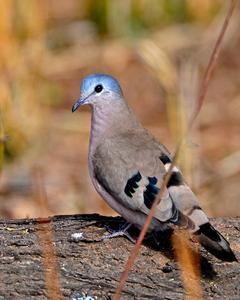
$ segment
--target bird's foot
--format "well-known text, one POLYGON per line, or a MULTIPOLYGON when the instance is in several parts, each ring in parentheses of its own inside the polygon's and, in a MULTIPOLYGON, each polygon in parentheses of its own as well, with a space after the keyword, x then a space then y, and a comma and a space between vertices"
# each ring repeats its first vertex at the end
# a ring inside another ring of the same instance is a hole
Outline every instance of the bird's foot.
POLYGON ((127 237, 132 243, 136 243, 136 237, 133 237, 128 231, 132 225, 132 224, 127 222, 117 230, 112 228, 108 226, 106 226, 106 230, 107 228, 108 232, 110 232, 109 234, 102 237, 102 240, 108 239, 116 237, 123 236, 127 237))

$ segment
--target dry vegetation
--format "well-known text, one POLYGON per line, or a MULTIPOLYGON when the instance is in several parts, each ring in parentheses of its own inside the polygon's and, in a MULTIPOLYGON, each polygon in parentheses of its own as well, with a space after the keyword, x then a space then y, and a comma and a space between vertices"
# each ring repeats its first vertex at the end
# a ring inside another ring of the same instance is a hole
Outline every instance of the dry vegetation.
MULTIPOLYGON (((110 73, 119 79, 129 103, 146 127, 173 151, 180 135, 184 132, 187 123, 196 105, 195 101, 200 81, 226 12, 225 1, 198 0, 192 1, 138 1, 130 0, 122 1, 34 0, 9 0, 0 2, 0 159, 1 176, 0 189, 0 215, 5 218, 42 217, 58 214, 93 213, 114 214, 94 191, 88 175, 87 156, 90 122, 90 112, 87 108, 73 115, 70 107, 79 94, 79 85, 82 78, 92 72, 110 73)), ((202 206, 210 216, 236 216, 240 214, 239 195, 240 164, 239 137, 240 104, 239 75, 240 58, 239 53, 240 42, 239 27, 239 8, 234 14, 222 47, 220 58, 204 105, 190 136, 186 142, 180 160, 181 167, 188 181, 199 197, 202 206)), ((185 287, 188 291, 188 276, 191 272, 198 279, 198 270, 193 267, 191 253, 181 246, 181 237, 177 242, 180 249, 177 254, 178 259, 188 263, 182 274, 185 287)), ((51 231, 47 230, 40 238, 41 243, 52 240, 51 231)), ((199 286, 195 286, 196 294, 200 294, 199 286)))

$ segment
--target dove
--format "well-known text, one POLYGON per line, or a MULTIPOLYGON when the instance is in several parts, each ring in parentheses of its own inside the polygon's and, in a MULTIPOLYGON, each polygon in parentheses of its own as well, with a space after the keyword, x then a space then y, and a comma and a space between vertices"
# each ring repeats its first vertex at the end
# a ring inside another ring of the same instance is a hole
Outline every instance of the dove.
MULTIPOLYGON (((114 210, 128 222, 126 228, 127 230, 130 224, 141 230, 154 201, 158 194, 164 177, 168 170, 172 160, 171 154, 166 147, 155 139, 141 124, 125 100, 120 85, 114 77, 106 74, 90 74, 83 79, 80 89, 80 99, 75 102, 72 108, 72 112, 76 111, 80 106, 90 105, 92 111, 91 126, 88 161, 90 177, 96 190, 108 204, 114 210)), ((173 170, 169 181, 149 227, 150 232, 164 231, 171 224, 184 226, 193 234, 197 236, 199 241, 205 249, 218 258, 225 261, 237 261, 235 255, 231 249, 229 243, 211 224, 207 216, 200 206, 197 198, 185 181, 180 169, 175 166, 173 170)))

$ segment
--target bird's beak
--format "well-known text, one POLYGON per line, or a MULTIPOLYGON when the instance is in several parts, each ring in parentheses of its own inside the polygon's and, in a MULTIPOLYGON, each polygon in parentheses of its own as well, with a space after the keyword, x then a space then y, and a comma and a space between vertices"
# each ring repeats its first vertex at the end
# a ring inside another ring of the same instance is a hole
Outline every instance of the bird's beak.
POLYGON ((72 112, 76 111, 78 108, 79 107, 84 104, 84 103, 86 99, 79 99, 73 104, 72 108, 72 112))
POLYGON ((72 112, 73 112, 79 108, 77 107, 79 107, 85 104, 89 104, 89 97, 90 97, 95 93, 93 92, 91 93, 87 96, 85 98, 81 98, 76 101, 72 107, 72 112))

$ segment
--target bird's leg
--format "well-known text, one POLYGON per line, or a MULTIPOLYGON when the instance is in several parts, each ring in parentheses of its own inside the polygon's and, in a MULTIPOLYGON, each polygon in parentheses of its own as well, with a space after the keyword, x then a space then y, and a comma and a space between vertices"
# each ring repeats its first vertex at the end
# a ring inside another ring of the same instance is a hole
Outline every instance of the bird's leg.
POLYGON ((136 238, 132 237, 128 231, 132 225, 131 223, 126 222, 124 225, 119 228, 119 230, 115 230, 107 226, 107 230, 111 233, 102 237, 102 240, 108 239, 121 236, 126 236, 131 242, 136 243, 136 238))

